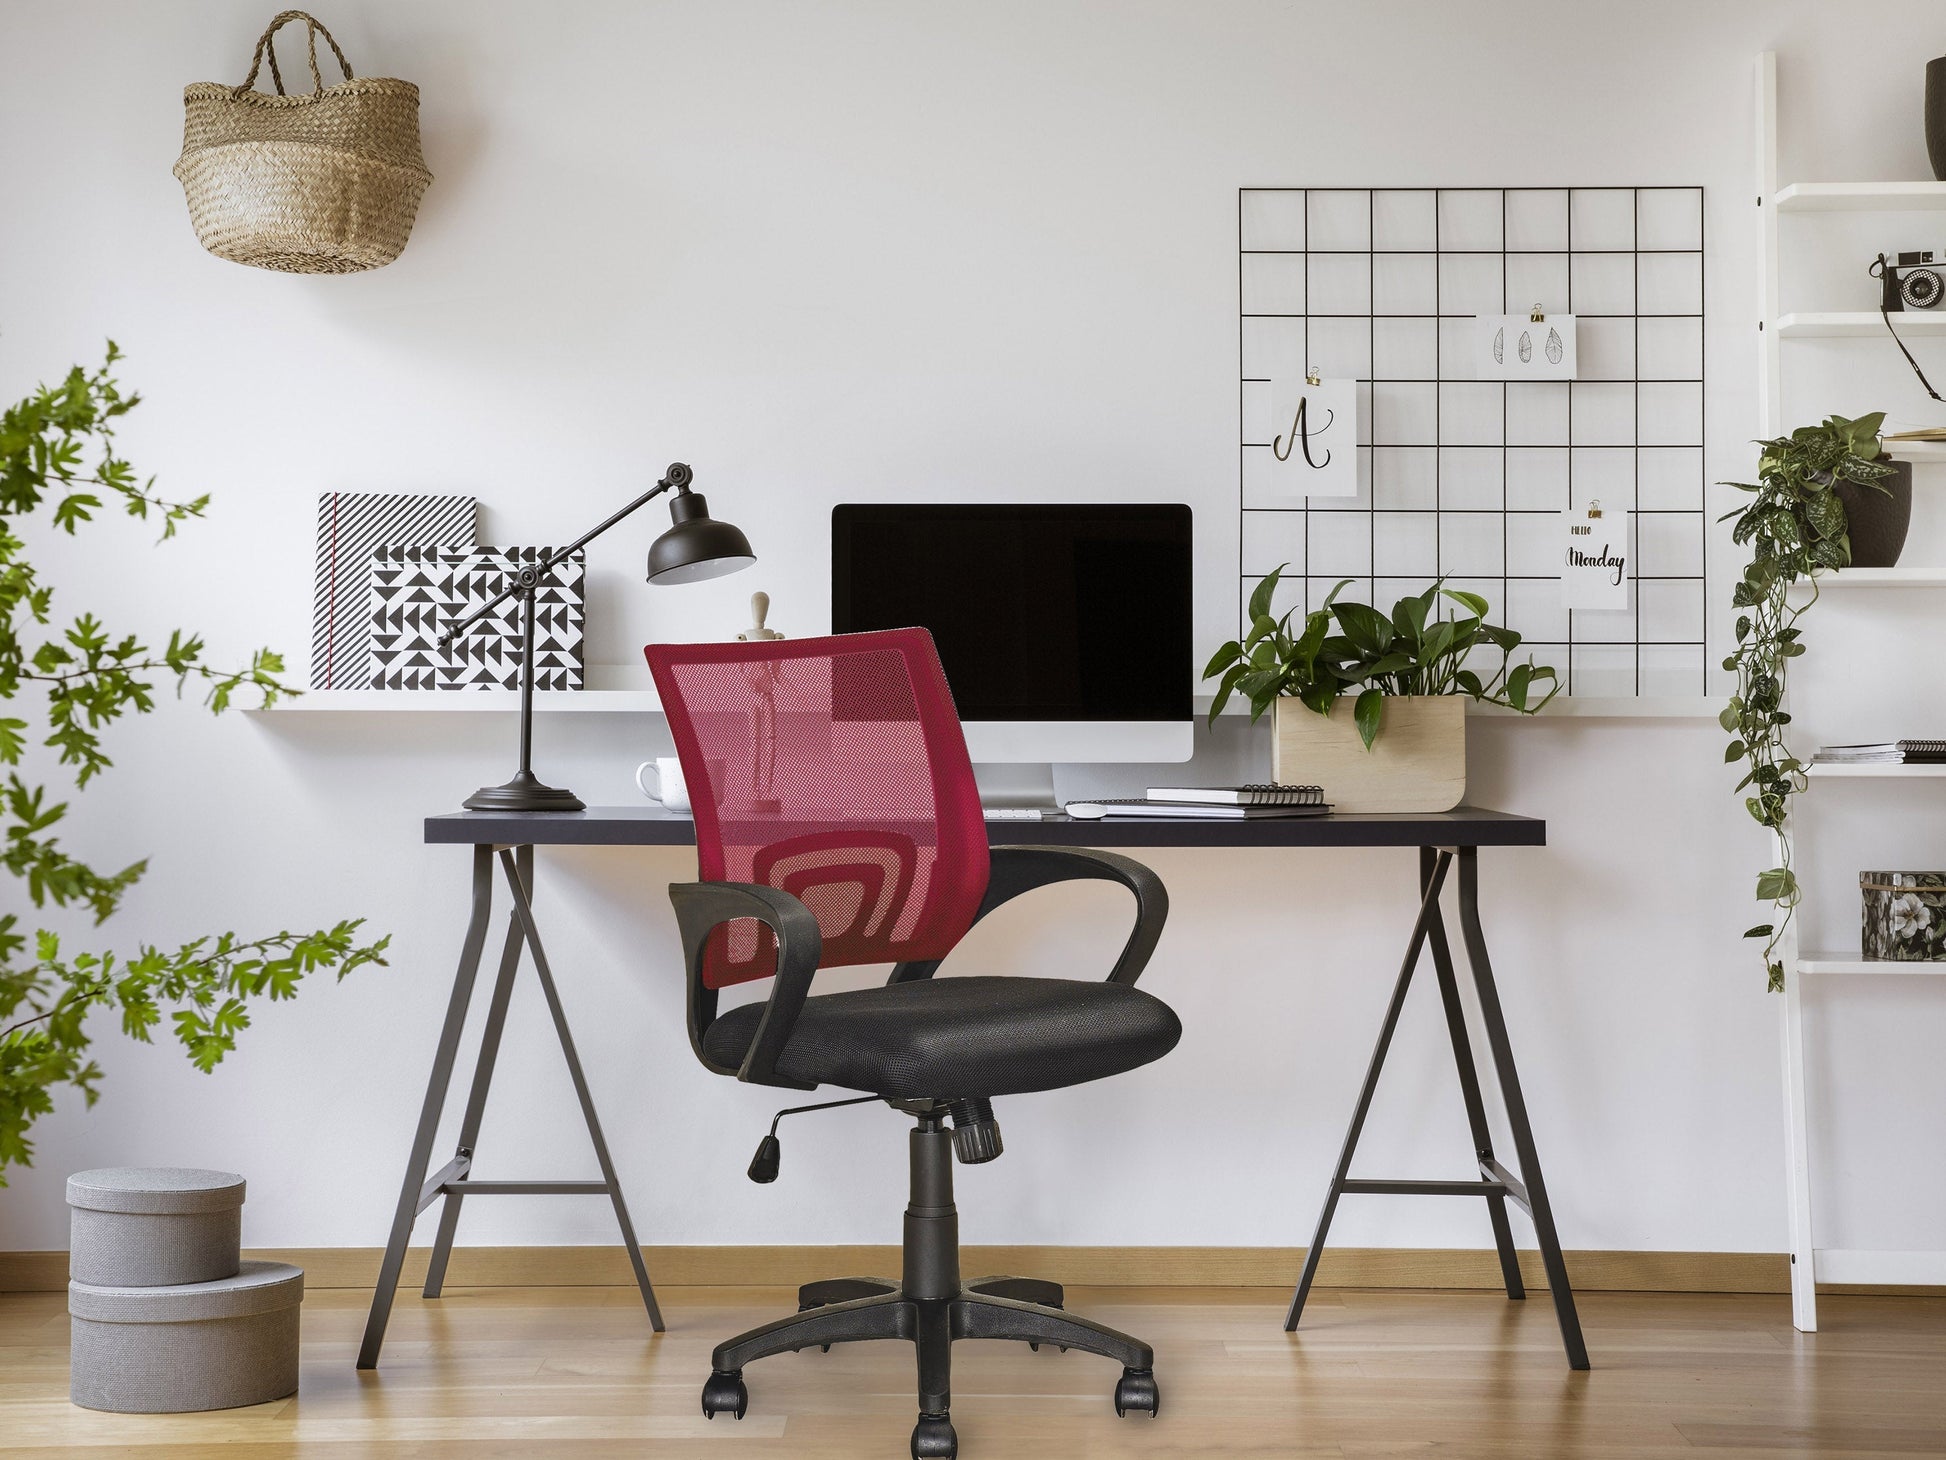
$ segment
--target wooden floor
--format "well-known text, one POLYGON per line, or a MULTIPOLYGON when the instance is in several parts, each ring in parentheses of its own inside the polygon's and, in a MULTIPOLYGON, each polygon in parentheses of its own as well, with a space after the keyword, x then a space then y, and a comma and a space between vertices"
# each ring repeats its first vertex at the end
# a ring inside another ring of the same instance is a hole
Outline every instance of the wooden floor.
MULTIPOLYGON (((967 1460, 1073 1460, 1104 1456, 1243 1457, 1695 1457, 1820 1456, 1831 1460, 1946 1455, 1946 1298, 1825 1297, 1819 1334, 1795 1334, 1783 1296, 1587 1293, 1581 1300, 1595 1371, 1568 1372, 1545 1295, 1517 1304, 1483 1293, 1329 1290, 1314 1293, 1301 1334, 1281 1332, 1283 1294, 1256 1289, 1073 1289, 1069 1305, 1144 1336, 1157 1348, 1162 1417, 1116 1419, 1109 1399, 1117 1368, 1094 1357, 980 1342, 956 1346, 954 1419, 967 1460)), ((144 1460, 391 1457, 436 1460, 790 1457, 794 1460, 904 1458, 914 1411, 912 1359, 904 1344, 867 1344, 766 1359, 748 1369, 752 1409, 742 1422, 701 1417, 697 1397, 713 1342, 783 1311, 792 1294, 762 1289, 670 1289, 663 1295, 670 1331, 652 1339, 636 1295, 629 1288, 457 1289, 435 1304, 402 1293, 380 1371, 361 1375, 352 1367, 368 1295, 347 1288, 306 1295, 301 1395, 257 1408, 202 1415, 117 1417, 68 1405, 63 1295, 0 1295, 0 1456, 126 1456, 144 1460)))

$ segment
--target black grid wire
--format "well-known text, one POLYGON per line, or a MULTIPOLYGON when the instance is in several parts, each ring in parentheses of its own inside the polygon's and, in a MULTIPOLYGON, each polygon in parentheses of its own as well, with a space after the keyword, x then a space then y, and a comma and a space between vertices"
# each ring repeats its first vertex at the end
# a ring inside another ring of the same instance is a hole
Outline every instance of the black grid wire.
POLYGON ((1651 693, 1707 692, 1707 525, 1703 455, 1705 394, 1703 189, 1694 185, 1585 188, 1249 188, 1239 189, 1239 612, 1267 569, 1289 558, 1277 607, 1315 607, 1339 580, 1349 578, 1380 607, 1441 577, 1489 596, 1496 620, 1520 631, 1538 660, 1555 665, 1568 692, 1632 695, 1651 693), (1269 395, 1262 359, 1282 348, 1284 365, 1360 380, 1361 490, 1357 498, 1315 499, 1300 507, 1251 506, 1253 453, 1268 457, 1273 428, 1254 418, 1269 395), (1449 357, 1448 325, 1484 313, 1521 313, 1534 304, 1581 320, 1577 378, 1571 382, 1482 382, 1449 357), (1597 459, 1611 469, 1592 494, 1630 512, 1630 606, 1624 610, 1568 610, 1559 606, 1558 514, 1576 504, 1576 467, 1586 498, 1597 459), (1582 260, 1628 260, 1628 309, 1576 310, 1574 292, 1582 260), (1431 369, 1381 369, 1379 331, 1394 320, 1431 322, 1431 369), (1447 396, 1454 385, 1499 393, 1499 429, 1453 439, 1447 396), (1380 308, 1379 260, 1429 263, 1431 295, 1411 308, 1380 308), (1448 473, 1474 452, 1498 456, 1498 504, 1455 496, 1448 473), (1600 387, 1629 388, 1628 431, 1595 440, 1588 391, 1600 387), (1565 418, 1559 439, 1515 439, 1511 407, 1556 399, 1565 418), (1417 200, 1430 208, 1431 233, 1391 245, 1382 236, 1411 226, 1380 221, 1380 201, 1417 200), (1381 569, 1388 540, 1380 521, 1430 534, 1430 560, 1381 569), (1500 522, 1498 562, 1479 546, 1448 552, 1448 527, 1476 517, 1500 522), (1689 321, 1676 344, 1655 374, 1643 373, 1644 322, 1689 321), (1498 266, 1497 299, 1446 287, 1452 259, 1498 266), (1558 232, 1544 247, 1510 246, 1510 199, 1522 203, 1526 230, 1558 209, 1558 232), (1558 462, 1558 479, 1538 498, 1509 499, 1515 457, 1531 469, 1558 462), (1430 432, 1409 429, 1386 388, 1430 389, 1430 432), (1430 501, 1396 506, 1410 453, 1431 457, 1430 501), (1345 552, 1346 534, 1319 522, 1349 513, 1366 517, 1362 561, 1345 552), (1277 281, 1252 281, 1252 258, 1291 259, 1282 288, 1299 299, 1279 299, 1277 281), (1515 269, 1527 285, 1556 263, 1560 285, 1549 298, 1518 297, 1515 269), (1338 293, 1352 279, 1351 299, 1314 285, 1314 260, 1333 260, 1338 293), (1363 323, 1363 370, 1348 369, 1340 355, 1363 323), (1497 246, 1481 246, 1481 221, 1498 211, 1497 246), (1584 202, 1596 210, 1577 247, 1576 218, 1584 202), (1627 339, 1626 370, 1599 367, 1627 339), (1449 205, 1464 199, 1465 227, 1448 227, 1449 205), (1296 328, 1301 360, 1289 357, 1289 339, 1266 334, 1296 328), (1643 502, 1645 456, 1657 483, 1651 503, 1643 502), (1655 212, 1654 238, 1644 243, 1644 202, 1655 212), (1363 240, 1344 238, 1363 203, 1363 240), (1335 205, 1325 226, 1318 225, 1319 200, 1335 205), (1328 321, 1332 341, 1313 341, 1319 321, 1328 321), (1627 456, 1626 483, 1614 476, 1621 453, 1627 456), (1656 272, 1645 301, 1645 259, 1656 272), (1644 584, 1655 599, 1646 625, 1644 584), (1252 214, 1267 199, 1285 206, 1252 214))

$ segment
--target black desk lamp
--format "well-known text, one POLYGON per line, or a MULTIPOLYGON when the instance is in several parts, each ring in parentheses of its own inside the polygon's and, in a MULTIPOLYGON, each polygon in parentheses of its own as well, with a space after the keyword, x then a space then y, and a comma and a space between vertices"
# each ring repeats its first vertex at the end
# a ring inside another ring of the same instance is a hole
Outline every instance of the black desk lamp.
POLYGON ((442 650, 474 627, 510 596, 521 599, 522 624, 520 765, 516 775, 504 785, 482 788, 464 802, 465 809, 500 811, 579 811, 585 804, 568 790, 546 786, 535 777, 531 768, 534 668, 535 595, 552 568, 662 493, 675 491, 670 507, 673 525, 649 547, 646 580, 652 584, 676 584, 699 581, 738 571, 756 560, 745 535, 733 525, 709 517, 705 497, 691 491, 692 468, 673 462, 656 485, 571 544, 540 560, 510 571, 507 584, 493 599, 440 636, 442 650))

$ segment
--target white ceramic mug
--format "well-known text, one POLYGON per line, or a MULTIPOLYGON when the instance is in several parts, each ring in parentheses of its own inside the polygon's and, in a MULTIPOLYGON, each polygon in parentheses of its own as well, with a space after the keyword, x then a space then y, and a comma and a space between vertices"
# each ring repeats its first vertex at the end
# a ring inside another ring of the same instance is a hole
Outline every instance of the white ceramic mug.
POLYGON ((692 806, 679 758, 674 756, 663 756, 640 764, 635 771, 635 777, 638 787, 646 797, 661 804, 670 811, 681 814, 690 813, 692 806))

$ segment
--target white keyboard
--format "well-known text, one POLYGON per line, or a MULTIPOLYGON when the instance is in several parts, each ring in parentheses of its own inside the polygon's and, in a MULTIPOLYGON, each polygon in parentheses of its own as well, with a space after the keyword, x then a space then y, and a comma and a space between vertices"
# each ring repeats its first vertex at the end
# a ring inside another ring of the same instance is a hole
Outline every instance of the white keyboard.
POLYGON ((983 809, 984 820, 991 822, 1038 821, 1045 819, 1045 812, 1039 808, 1029 807, 987 807, 983 809))

